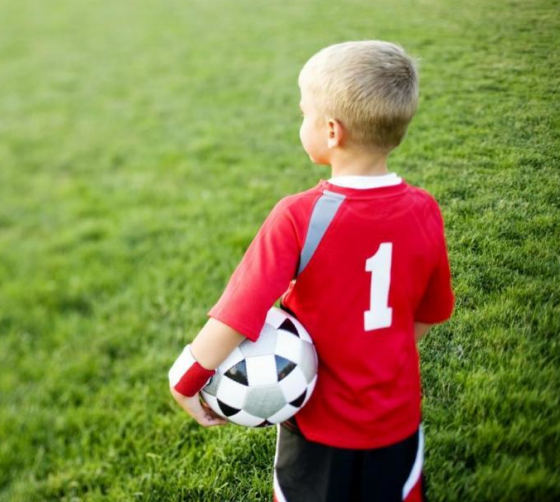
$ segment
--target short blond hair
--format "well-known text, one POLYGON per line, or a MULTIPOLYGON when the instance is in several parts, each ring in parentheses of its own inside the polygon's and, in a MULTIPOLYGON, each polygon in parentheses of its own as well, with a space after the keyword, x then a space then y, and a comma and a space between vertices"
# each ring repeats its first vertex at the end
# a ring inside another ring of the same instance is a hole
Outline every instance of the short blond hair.
POLYGON ((419 91, 417 61, 407 55, 401 46, 392 43, 374 40, 352 41, 331 45, 321 50, 310 58, 301 70, 298 81, 301 88, 305 86, 312 94, 320 114, 340 120, 348 132, 350 142, 361 146, 391 151, 401 143, 417 108, 419 91))

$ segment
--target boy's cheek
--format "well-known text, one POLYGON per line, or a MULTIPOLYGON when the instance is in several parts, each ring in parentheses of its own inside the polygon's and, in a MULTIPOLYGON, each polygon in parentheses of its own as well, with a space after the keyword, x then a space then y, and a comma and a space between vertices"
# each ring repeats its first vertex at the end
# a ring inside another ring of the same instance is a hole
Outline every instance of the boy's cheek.
POLYGON ((305 128, 304 123, 300 126, 299 135, 300 141, 305 150, 307 150, 306 147, 306 143, 305 128))
POLYGON ((321 165, 330 165, 330 162, 326 155, 326 151, 319 149, 321 148, 317 148, 310 152, 309 155, 310 159, 316 164, 321 165))
POLYGON ((313 144, 310 137, 309 136, 305 130, 302 130, 301 134, 300 132, 300 137, 301 143, 305 151, 309 156, 314 163, 316 160, 316 152, 313 144))

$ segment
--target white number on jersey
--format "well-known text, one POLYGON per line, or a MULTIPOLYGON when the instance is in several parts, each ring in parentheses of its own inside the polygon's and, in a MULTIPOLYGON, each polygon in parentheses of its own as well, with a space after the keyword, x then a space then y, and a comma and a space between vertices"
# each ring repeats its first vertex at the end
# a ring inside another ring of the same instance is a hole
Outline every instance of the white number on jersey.
POLYGON ((366 265, 365 270, 373 273, 372 274, 370 293, 370 309, 364 312, 364 322, 366 331, 390 327, 392 322, 392 309, 388 305, 388 299, 390 286, 392 253, 392 243, 382 243, 376 253, 366 260, 366 265))

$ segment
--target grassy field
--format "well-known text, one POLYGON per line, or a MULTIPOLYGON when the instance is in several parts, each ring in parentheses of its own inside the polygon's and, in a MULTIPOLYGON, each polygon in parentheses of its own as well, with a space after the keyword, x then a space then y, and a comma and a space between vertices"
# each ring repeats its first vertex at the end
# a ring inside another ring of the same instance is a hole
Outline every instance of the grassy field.
POLYGON ((396 41, 421 60, 421 104, 404 143, 390 158, 390 167, 409 182, 432 191, 444 210, 457 302, 452 321, 435 329, 421 344, 428 495, 435 502, 560 501, 560 76, 560 1, 400 0, 325 2, 314 0, 254 0, 16 1, 0 1, 0 502, 177 501, 227 502, 271 501, 275 429, 253 430, 232 426, 204 429, 184 414, 167 391, 167 370, 184 344, 195 336, 264 218, 279 198, 308 188, 330 176, 329 168, 311 165, 299 143, 297 72, 308 57, 324 45, 345 40, 375 38, 396 41))

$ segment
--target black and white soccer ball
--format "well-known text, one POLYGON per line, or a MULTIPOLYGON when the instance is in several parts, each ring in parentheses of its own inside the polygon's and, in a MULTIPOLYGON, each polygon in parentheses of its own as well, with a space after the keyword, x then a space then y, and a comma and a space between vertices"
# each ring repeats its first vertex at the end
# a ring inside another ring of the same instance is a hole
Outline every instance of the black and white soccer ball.
POLYGON ((236 424, 251 427, 263 427, 275 425, 288 419, 298 412, 308 401, 315 387, 317 379, 318 359, 311 337, 300 322, 287 312, 276 307, 272 307, 267 314, 266 321, 256 342, 246 339, 240 344, 216 370, 216 372, 201 391, 201 395, 208 405, 219 415, 236 424))

